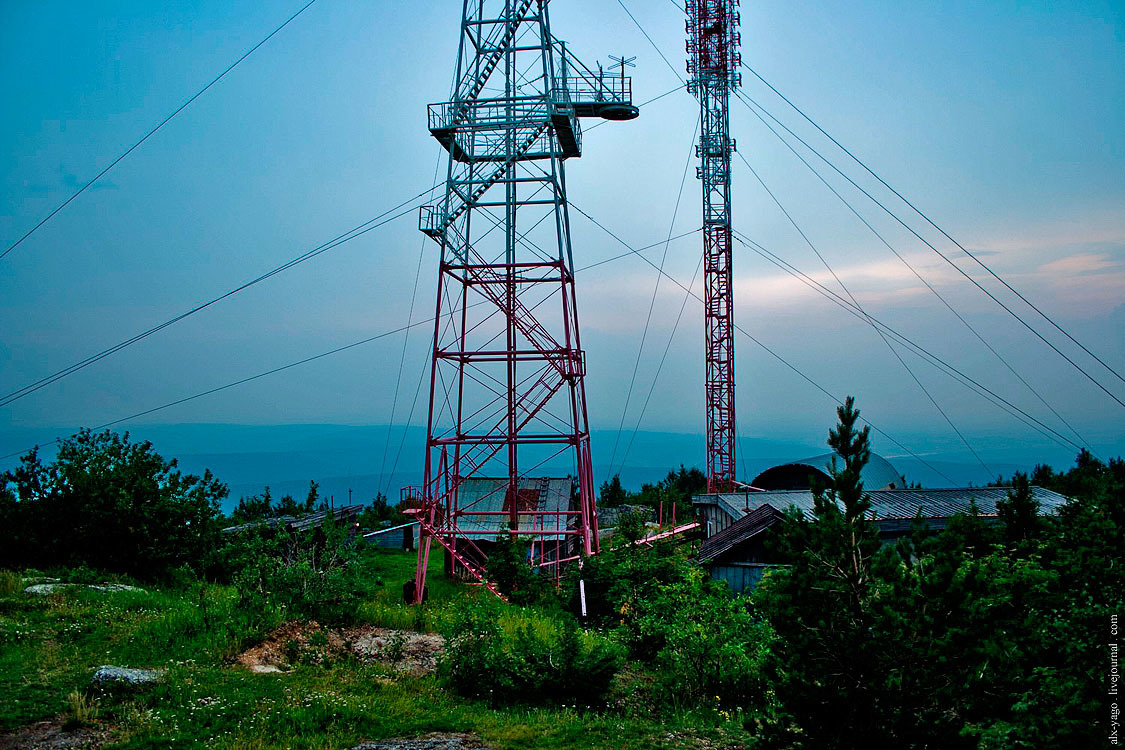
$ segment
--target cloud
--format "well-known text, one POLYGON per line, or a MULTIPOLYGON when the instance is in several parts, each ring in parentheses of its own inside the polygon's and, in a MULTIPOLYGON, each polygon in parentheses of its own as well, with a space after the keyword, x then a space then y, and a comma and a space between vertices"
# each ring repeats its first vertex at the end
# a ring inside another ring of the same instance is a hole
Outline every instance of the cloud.
MULTIPOLYGON (((835 275, 825 269, 818 270, 800 269, 815 283, 848 300, 839 282, 843 282, 864 306, 881 306, 911 302, 931 294, 910 268, 898 258, 888 257, 874 261, 834 267, 835 275)), ((787 309, 807 305, 810 294, 820 297, 821 292, 812 288, 803 280, 781 270, 767 275, 757 274, 735 279, 735 300, 747 301, 756 308, 769 308, 787 309)), ((919 254, 903 258, 930 283, 938 283, 952 278, 957 273, 939 260, 937 266, 929 255, 919 254)))
POLYGON ((1118 207, 1107 209, 1092 207, 1086 211, 1063 219, 1044 221, 1033 224, 1025 222, 1014 229, 999 222, 988 231, 994 237, 979 240, 970 251, 978 257, 997 256, 1009 259, 1032 257, 1102 247, 1125 248, 1125 210, 1118 207))
POLYGON ((1063 274, 1089 274, 1121 267, 1123 262, 1112 259, 1109 255, 1102 253, 1081 253, 1059 259, 1040 265, 1039 273, 1050 275, 1063 274))
MULTIPOLYGON (((1062 315, 1084 317, 1109 312, 1125 298, 1125 215, 1113 215, 1085 221, 1071 220, 1037 226, 971 251, 1023 294, 1062 315)), ((883 316, 890 308, 942 307, 926 286, 904 262, 886 252, 877 254, 873 251, 861 260, 834 266, 836 276, 810 259, 800 270, 818 284, 847 300, 836 275, 872 314, 883 316)), ((610 333, 640 332, 651 294, 655 271, 638 265, 631 268, 614 268, 612 272, 582 279, 580 287, 584 305, 583 322, 610 333)), ((802 280, 759 260, 750 265, 751 251, 738 246, 734 296, 739 308, 766 315, 777 313, 840 314, 837 307, 802 280)), ((928 249, 901 251, 904 259, 963 314, 993 310, 993 303, 971 286, 958 269, 928 249)), ((997 283, 958 250, 945 248, 941 251, 960 268, 994 291, 997 283)), ((657 303, 657 315, 673 318, 684 293, 665 279, 657 303)), ((674 273, 686 284, 691 275, 680 268, 674 273)), ((696 292, 703 294, 697 281, 696 292)))

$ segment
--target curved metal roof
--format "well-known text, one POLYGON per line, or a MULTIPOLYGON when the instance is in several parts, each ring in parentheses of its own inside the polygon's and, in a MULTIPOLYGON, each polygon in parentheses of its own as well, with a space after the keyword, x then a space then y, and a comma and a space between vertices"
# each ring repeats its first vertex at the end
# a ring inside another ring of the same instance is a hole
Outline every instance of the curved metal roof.
MULTIPOLYGON (((832 460, 836 459, 838 465, 843 466, 843 459, 835 452, 790 462, 769 468, 759 474, 751 483, 755 487, 767 490, 800 490, 809 488, 808 476, 814 473, 826 482, 830 479, 832 460)), ((905 487, 905 479, 886 459, 873 453, 860 474, 865 490, 899 489, 905 487)))

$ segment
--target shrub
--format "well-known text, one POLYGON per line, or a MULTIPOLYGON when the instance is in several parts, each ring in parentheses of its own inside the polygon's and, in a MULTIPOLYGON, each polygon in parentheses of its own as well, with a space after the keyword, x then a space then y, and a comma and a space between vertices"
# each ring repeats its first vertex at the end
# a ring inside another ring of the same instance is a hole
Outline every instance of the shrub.
POLYGON ((660 703, 684 707, 709 706, 730 708, 760 703, 764 692, 763 669, 773 637, 771 628, 750 612, 747 599, 730 597, 724 584, 706 579, 702 569, 692 567, 682 581, 660 586, 653 595, 640 601, 632 649, 637 655, 644 656, 655 666, 654 696, 660 703))
POLYGON ((567 575, 564 591, 568 610, 573 613, 580 613, 579 579, 584 580, 587 616, 590 623, 599 626, 619 624, 632 628, 639 602, 654 593, 658 586, 682 580, 687 565, 686 552, 672 544, 662 544, 650 549, 631 544, 627 539, 617 538, 612 546, 606 548, 596 557, 586 558, 581 569, 574 565, 567 575))
POLYGON ((604 637, 581 632, 572 618, 548 621, 547 633, 528 620, 519 624, 512 636, 507 636, 500 622, 501 608, 490 603, 468 603, 455 613, 446 634, 446 646, 439 663, 441 675, 460 694, 500 703, 595 705, 602 703, 623 660, 622 648, 604 637))
POLYGON ((530 604, 548 601, 553 598, 554 594, 551 577, 547 572, 533 569, 529 563, 530 542, 513 536, 501 536, 495 543, 488 559, 488 574, 499 590, 512 604, 530 604))
POLYGON ((317 532, 291 535, 285 531, 264 527, 244 532, 229 543, 224 553, 225 563, 240 593, 240 608, 250 611, 261 611, 269 607, 278 608, 284 618, 315 619, 329 624, 354 620, 359 599, 359 585, 356 561, 358 551, 342 525, 329 522, 317 532))

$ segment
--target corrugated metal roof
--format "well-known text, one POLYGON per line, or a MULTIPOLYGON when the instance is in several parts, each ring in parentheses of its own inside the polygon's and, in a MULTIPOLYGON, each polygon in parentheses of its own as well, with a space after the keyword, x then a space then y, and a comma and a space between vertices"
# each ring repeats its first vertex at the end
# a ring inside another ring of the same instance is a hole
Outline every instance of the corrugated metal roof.
MULTIPOLYGON (((925 518, 940 518, 967 513, 974 499, 981 515, 997 515, 997 502, 1008 498, 1008 488, 985 487, 977 488, 871 490, 867 492, 871 499, 873 518, 877 520, 888 519, 911 519, 920 513, 925 518)), ((794 506, 810 516, 814 506, 812 491, 803 490, 778 491, 695 496, 693 502, 699 504, 717 504, 733 518, 738 519, 767 504, 781 510, 794 506)), ((1057 493, 1040 487, 1031 487, 1033 496, 1039 503, 1041 515, 1055 515, 1069 499, 1057 493)))
MULTIPOLYGON (((492 533, 509 528, 509 516, 493 514, 506 509, 508 478, 470 478, 462 481, 458 489, 459 529, 465 533, 482 532, 492 533)), ((518 491, 523 509, 551 513, 571 510, 571 478, 558 478, 522 478, 518 484, 518 491)), ((568 517, 524 513, 520 515, 519 530, 528 531, 544 528, 564 530, 575 525, 568 517)), ((563 535, 548 535, 543 538, 562 539, 563 535)))
POLYGON ((783 514, 772 506, 765 504, 756 508, 721 531, 705 540, 696 557, 699 562, 706 562, 716 558, 727 552, 738 544, 760 533, 782 519, 783 514))
POLYGON ((287 525, 289 529, 296 531, 304 531, 321 527, 330 517, 339 522, 349 521, 361 515, 365 506, 361 504, 354 504, 321 511, 298 518, 287 525))
POLYGON ((331 516, 338 521, 348 520, 357 517, 362 514, 364 507, 361 503, 317 512, 298 517, 287 515, 267 518, 223 529, 223 533, 239 533, 246 530, 265 526, 272 527, 280 525, 291 531, 303 531, 322 526, 326 519, 331 516))
MULTIPOLYGON (((760 473, 750 484, 754 486, 769 490, 776 488, 776 484, 771 488, 770 475, 784 472, 806 466, 810 473, 817 472, 826 482, 830 477, 833 459, 837 461, 839 467, 843 467, 843 459, 835 452, 789 462, 772 467, 760 473)), ((903 488, 906 484, 905 479, 887 459, 873 453, 860 474, 865 487, 872 489, 903 488)), ((800 488, 807 488, 807 484, 802 484, 800 488)), ((789 489, 795 486, 789 484, 789 489)))

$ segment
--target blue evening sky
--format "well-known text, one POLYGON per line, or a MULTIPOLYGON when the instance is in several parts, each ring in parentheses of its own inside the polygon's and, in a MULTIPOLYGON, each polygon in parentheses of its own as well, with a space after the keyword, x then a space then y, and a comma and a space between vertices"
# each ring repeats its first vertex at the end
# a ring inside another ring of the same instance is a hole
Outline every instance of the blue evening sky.
MULTIPOLYGON (((0 262, 0 392, 10 393, 269 270, 430 187, 443 152, 425 129, 425 104, 448 96, 461 4, 320 0, 0 262)), ((743 2, 743 58, 827 130, 1120 373, 1125 373, 1125 8, 1120 2, 851 2, 743 2)), ((246 2, 4 0, 0 7, 0 248, 6 247, 304 3, 285 0, 246 2)), ((70 377, 0 409, 0 430, 97 425, 389 330, 432 314, 437 248, 417 231, 413 213, 242 293, 70 377)), ((959 276, 957 272, 837 177, 829 179, 1069 423, 1070 429, 1022 384, 739 102, 732 102, 732 130, 740 150, 866 309, 1060 432, 1107 455, 1125 452, 1125 411, 959 276)), ((919 454, 963 459, 966 448, 871 329, 741 246, 736 248, 737 321, 832 393, 856 395, 864 414, 919 454)), ((410 410, 427 356, 426 326, 322 360, 145 417, 141 423, 350 424, 423 423, 425 392, 410 410)), ((690 156, 698 106, 684 90, 644 107, 639 119, 586 131, 582 158, 567 163, 570 199, 636 248, 698 226, 701 199, 690 156), (679 214, 672 219, 685 164, 689 170, 679 214)), ((616 429, 657 273, 633 256, 578 275, 592 426, 616 429)), ((832 402, 745 338, 738 337, 739 430, 744 436, 818 443, 833 419, 832 402)), ((680 84, 616 1, 555 0, 551 5, 553 30, 587 61, 635 54, 634 93, 640 103, 680 84)), ((1000 460, 1068 462, 1073 455, 906 352, 902 355, 979 452, 1000 460)), ((702 432, 702 315, 690 301, 640 427, 683 433, 702 432)), ((740 160, 733 171, 736 228, 832 288, 835 281, 740 160)), ((742 90, 804 137, 946 253, 957 254, 747 72, 742 90)), ((633 425, 681 306, 682 291, 662 281, 626 425, 633 425)), ((684 61, 683 15, 670 0, 628 0, 628 6, 681 75, 684 61)), ((573 245, 579 268, 623 252, 614 240, 576 214, 573 245)), ((1124 401, 1125 385, 1016 302, 1013 308, 1124 401)), ((686 285, 699 262, 699 237, 672 242, 665 269, 686 285)), ((960 266, 1008 302, 1013 298, 961 256, 960 266)))

